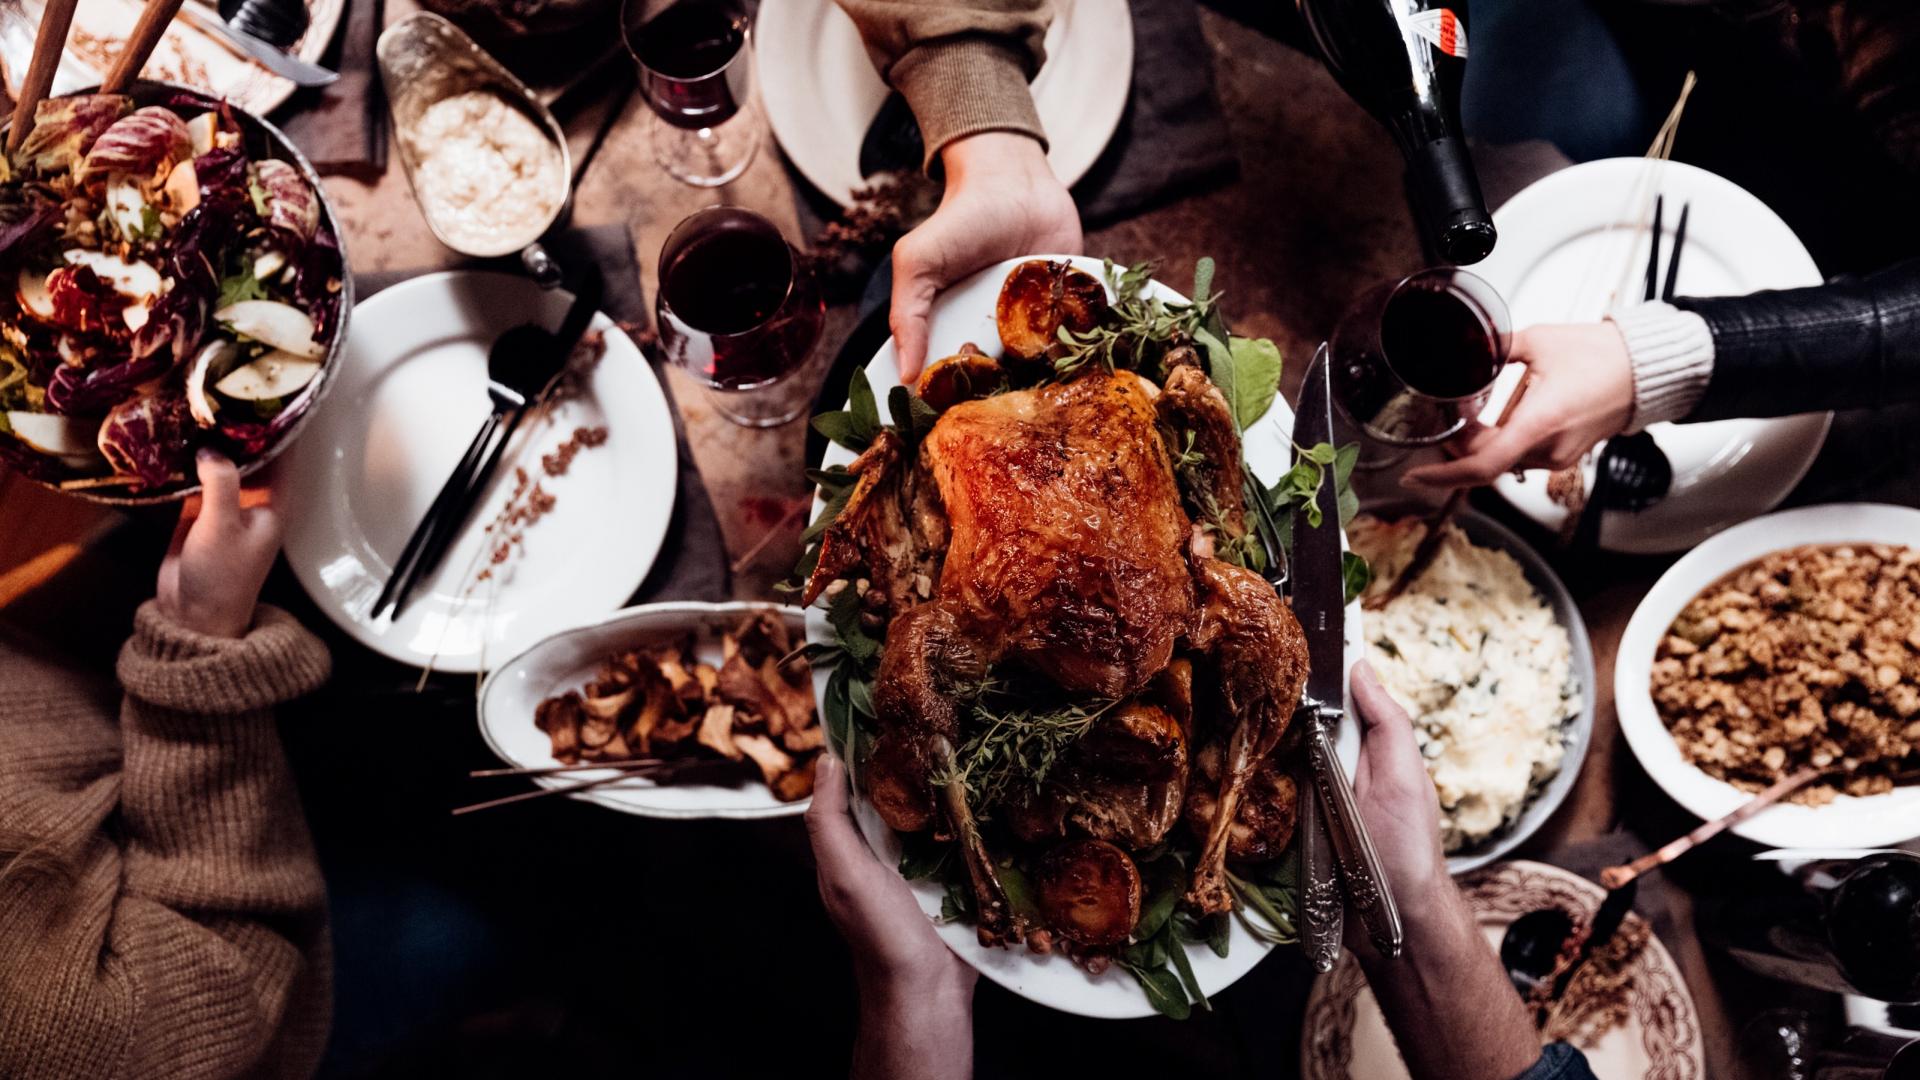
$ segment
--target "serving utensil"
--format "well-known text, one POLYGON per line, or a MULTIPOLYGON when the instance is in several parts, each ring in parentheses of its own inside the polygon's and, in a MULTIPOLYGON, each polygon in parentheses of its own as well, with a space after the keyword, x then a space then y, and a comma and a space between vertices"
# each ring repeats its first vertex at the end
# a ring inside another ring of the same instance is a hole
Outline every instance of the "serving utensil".
POLYGON ((122 51, 103 81, 100 92, 111 94, 123 93, 139 74, 166 29, 181 6, 182 0, 147 0, 122 51))
MULTIPOLYGON (((189 23, 221 41, 239 54, 256 61, 273 73, 304 87, 325 86, 339 78, 337 73, 290 55, 264 35, 253 32, 238 22, 230 23, 215 12, 201 8, 197 3, 187 3, 180 10, 181 16, 189 23)), ((296 3, 304 17, 304 5, 296 3)), ((251 7, 243 6, 241 11, 251 11, 251 7)))
POLYGON ((1722 817, 1706 822, 1684 835, 1628 863, 1603 869, 1598 880, 1609 890, 1585 927, 1578 927, 1566 913, 1557 908, 1539 909, 1525 914, 1510 924, 1502 940, 1499 953, 1513 983, 1523 997, 1533 998, 1543 985, 1549 987, 1539 1001, 1542 1013, 1564 995, 1573 978, 1590 957, 1613 938, 1633 905, 1640 877, 1679 858, 1701 844, 1789 796, 1834 770, 1808 766, 1788 775, 1722 817), (1583 935, 1576 948, 1568 955, 1565 944, 1577 933, 1583 935))
POLYGON ((21 94, 16 102, 6 145, 9 154, 17 152, 34 125, 34 115, 38 105, 49 93, 61 58, 78 0, 48 0, 44 8, 31 60, 21 83, 21 94))
MULTIPOLYGON (((1346 900, 1361 919, 1375 948, 1389 958, 1400 954, 1404 934, 1394 897, 1364 822, 1360 819, 1351 785, 1334 749, 1333 733, 1344 713, 1345 688, 1344 591, 1336 484, 1323 481, 1314 499, 1322 525, 1311 525, 1307 507, 1295 511, 1291 560, 1298 571, 1293 582, 1293 605, 1303 627, 1311 660, 1306 692, 1295 720, 1303 724, 1313 783, 1346 900)), ((1303 386, 1293 436, 1296 452, 1332 440, 1331 367, 1324 348, 1309 370, 1303 386)))
POLYGON ((558 332, 550 333, 528 323, 502 334, 490 351, 488 393, 493 409, 409 540, 368 617, 376 619, 389 608, 396 619, 417 583, 436 568, 458 536, 485 489, 517 427, 532 406, 539 404, 566 368, 567 361, 598 309, 604 282, 590 263, 558 332))
MULTIPOLYGON (((553 795, 570 794, 610 784, 638 779, 652 780, 655 784, 692 781, 715 782, 747 776, 751 764, 725 759, 692 758, 672 761, 656 761, 647 763, 653 767, 618 770, 610 775, 552 787, 541 787, 534 790, 454 808, 451 813, 457 816, 553 795)), ((601 763, 599 768, 616 768, 616 763, 601 763)))

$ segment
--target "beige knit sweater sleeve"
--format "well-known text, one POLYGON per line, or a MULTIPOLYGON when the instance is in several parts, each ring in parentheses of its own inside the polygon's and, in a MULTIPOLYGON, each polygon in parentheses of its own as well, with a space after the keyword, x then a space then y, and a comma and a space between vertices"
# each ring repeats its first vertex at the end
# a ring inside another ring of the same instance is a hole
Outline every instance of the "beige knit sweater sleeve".
POLYGON ((1046 142, 1027 84, 1044 61, 1044 37, 1052 15, 1049 0, 836 0, 856 24, 875 65, 885 80, 905 97, 921 128, 929 168, 942 148, 958 138, 987 131, 1016 131, 1046 142))
POLYGON ((263 605, 244 639, 211 638, 172 625, 150 601, 137 612, 135 632, 120 654, 117 672, 125 692, 115 728, 110 715, 43 693, 50 724, 6 716, 0 744, 21 787, 5 799, 7 830, 40 838, 57 871, 45 871, 16 858, 0 874, 0 1077, 156 1077, 301 1076, 314 1069, 327 1031, 330 987, 323 884, 271 714, 271 707, 318 687, 330 672, 326 648, 287 614, 263 605), (48 739, 64 728, 66 743, 48 739))

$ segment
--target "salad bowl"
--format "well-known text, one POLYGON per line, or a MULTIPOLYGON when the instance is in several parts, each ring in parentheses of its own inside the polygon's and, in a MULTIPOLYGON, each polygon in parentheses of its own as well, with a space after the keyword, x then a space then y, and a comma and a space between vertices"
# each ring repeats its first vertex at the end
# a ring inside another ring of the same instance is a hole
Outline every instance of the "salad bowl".
POLYGON ((93 90, 50 99, 9 172, 21 172, 21 161, 56 162, 62 138, 87 148, 65 164, 0 183, 0 257, 15 299, 0 320, 0 462, 38 484, 96 503, 129 506, 174 503, 198 491, 191 453, 211 446, 234 459, 243 477, 260 470, 288 446, 325 395, 343 348, 354 293, 338 217, 315 170, 282 131, 259 116, 174 83, 143 81, 130 88, 116 124, 89 118, 81 104, 93 90), (43 264, 49 248, 60 253, 44 278, 10 248, 34 187, 64 215, 88 214, 93 240, 72 240, 71 218, 55 239, 37 238, 43 264), (70 315, 64 294, 46 286, 61 268, 96 272, 88 286, 106 301, 93 310, 70 315), (192 141, 171 151, 177 168, 164 185, 136 170, 154 168, 152 142, 181 138, 155 106, 183 121, 192 141), (107 173, 106 194, 51 182, 64 167, 81 176, 124 149, 127 174, 107 173), (221 215, 190 214, 203 199, 223 198, 254 226, 217 241, 221 215), (134 124, 130 139, 101 139, 128 119, 158 116, 152 141, 134 124), (238 164, 205 155, 207 144, 239 152, 238 164), (130 302, 142 280, 161 283, 152 295, 130 302), (210 268, 205 275, 179 273, 197 260, 210 268), (135 340, 146 344, 150 359, 134 359, 135 340), (202 163, 181 183, 177 166, 202 163), (57 389, 63 367, 81 372, 57 389), (168 408, 130 409, 162 397, 168 408), (190 289, 179 304, 168 305, 174 291, 190 289), (36 145, 55 156, 29 159, 36 145), (193 347, 176 346, 183 327, 193 347))

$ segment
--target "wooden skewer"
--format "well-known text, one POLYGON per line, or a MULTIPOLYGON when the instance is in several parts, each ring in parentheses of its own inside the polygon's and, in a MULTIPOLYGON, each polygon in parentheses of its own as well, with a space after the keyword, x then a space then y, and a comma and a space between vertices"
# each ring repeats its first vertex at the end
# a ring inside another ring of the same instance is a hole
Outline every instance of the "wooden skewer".
POLYGON ((34 125, 34 115, 38 105, 49 93, 61 58, 78 0, 47 0, 43 13, 30 63, 22 82, 20 95, 16 103, 6 145, 9 154, 17 152, 34 125))
POLYGON ((469 773, 469 778, 481 778, 548 775, 604 769, 635 770, 667 764, 667 759, 657 758, 640 758, 578 763, 570 765, 498 768, 474 770, 469 773))
MULTIPOLYGON (((1363 602, 1363 609, 1378 610, 1397 598, 1423 574, 1435 557, 1442 542, 1444 527, 1465 503, 1471 489, 1459 488, 1452 492, 1444 503, 1427 519, 1427 531, 1416 548, 1407 566, 1383 592, 1363 602)), ((1529 387, 1531 370, 1525 372, 1502 410, 1496 426, 1505 426, 1529 387)))
POLYGON ((1681 837, 1625 865, 1604 868, 1599 875, 1601 884, 1610 890, 1618 889, 1647 872, 1669 863, 1723 831, 1738 824, 1832 771, 1827 769, 1808 766, 1782 779, 1719 819, 1707 822, 1681 837))
POLYGON ((137 76, 181 6, 183 0, 148 0, 139 17, 124 49, 103 82, 101 93, 123 93, 137 76))

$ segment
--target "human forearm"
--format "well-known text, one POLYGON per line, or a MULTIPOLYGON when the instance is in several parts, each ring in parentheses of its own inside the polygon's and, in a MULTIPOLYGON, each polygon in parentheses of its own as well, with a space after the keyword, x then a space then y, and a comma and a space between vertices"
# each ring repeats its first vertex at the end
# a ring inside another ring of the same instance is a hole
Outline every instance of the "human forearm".
POLYGON ((1708 420, 1875 406, 1920 400, 1920 260, 1909 261, 1868 276, 1799 289, 1765 291, 1738 297, 1677 300, 1674 306, 1698 313, 1712 332, 1714 369, 1702 395, 1686 420, 1708 420))
POLYGON ((1415 901, 1403 904, 1406 943, 1401 958, 1386 960, 1363 945, 1357 950, 1364 972, 1414 1078, 1472 1077, 1499 1080, 1520 1076, 1540 1057, 1540 1045, 1530 1018, 1452 881, 1441 877, 1415 901))
POLYGON ((879 978, 861 978, 858 1028, 853 1053, 852 1080, 971 1080, 973 1069, 972 1001, 976 978, 971 971, 938 970, 931 978, 921 981, 879 978))
POLYGON ((961 4, 911 0, 837 0, 857 25, 876 68, 907 100, 919 124, 929 167, 950 142, 985 131, 1014 131, 1045 141, 1027 84, 1044 60, 1043 38, 1052 14, 1047 0, 970 0, 961 4))

